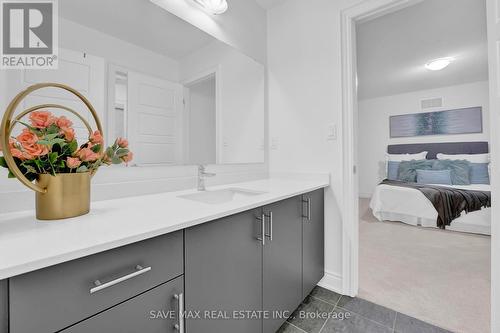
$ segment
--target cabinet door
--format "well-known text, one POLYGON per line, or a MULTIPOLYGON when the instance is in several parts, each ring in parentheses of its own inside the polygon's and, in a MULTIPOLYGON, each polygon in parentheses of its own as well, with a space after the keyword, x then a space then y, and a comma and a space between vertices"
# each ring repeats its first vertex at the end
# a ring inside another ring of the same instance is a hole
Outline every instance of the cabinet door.
POLYGON ((260 223, 255 219, 262 214, 259 209, 227 217, 219 220, 194 227, 186 230, 185 235, 186 310, 190 313, 201 311, 202 319, 187 318, 186 327, 188 333, 220 333, 227 332, 250 333, 257 333, 262 331, 262 320, 247 318, 235 319, 232 311, 245 310, 260 311, 262 306, 262 244, 257 238, 260 231, 260 223), (217 311, 209 316, 204 315, 205 311, 217 311), (230 319, 219 318, 227 315, 230 319))
POLYGON ((324 277, 324 190, 320 189, 313 192, 303 195, 303 210, 304 214, 302 227, 303 231, 303 299, 307 296, 321 279, 324 277))
POLYGON ((147 292, 118 305, 112 308, 62 331, 65 333, 84 333, 95 332, 118 333, 135 333, 139 332, 158 333, 179 332, 174 325, 180 325, 179 318, 179 307, 182 303, 183 280, 182 276, 157 287, 147 292))
POLYGON ((286 319, 280 317, 280 312, 289 311, 289 316, 302 301, 302 203, 301 197, 297 196, 265 207, 263 212, 267 215, 266 222, 267 228, 266 232, 267 236, 264 248, 263 265, 263 299, 264 311, 270 311, 270 318, 264 320, 264 333, 275 333, 286 319))

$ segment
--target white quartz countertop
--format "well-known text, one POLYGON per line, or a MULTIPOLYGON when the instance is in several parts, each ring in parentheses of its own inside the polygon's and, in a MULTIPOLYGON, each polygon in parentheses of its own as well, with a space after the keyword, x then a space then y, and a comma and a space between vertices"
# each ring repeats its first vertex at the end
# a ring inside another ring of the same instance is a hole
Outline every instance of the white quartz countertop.
POLYGON ((65 220, 51 221, 38 221, 34 216, 34 210, 0 215, 0 280, 60 263, 72 260, 182 229, 251 209, 328 186, 328 177, 312 180, 270 179, 213 187, 207 189, 238 188, 267 192, 259 195, 239 198, 227 203, 217 204, 207 204, 182 198, 178 196, 196 192, 196 190, 179 191, 96 202, 92 203, 91 212, 87 215, 65 220))

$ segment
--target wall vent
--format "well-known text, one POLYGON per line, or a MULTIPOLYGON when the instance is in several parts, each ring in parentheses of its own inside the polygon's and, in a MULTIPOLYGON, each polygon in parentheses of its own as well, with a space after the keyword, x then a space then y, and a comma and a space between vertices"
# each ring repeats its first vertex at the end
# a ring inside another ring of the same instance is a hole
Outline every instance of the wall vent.
POLYGON ((427 99, 421 100, 421 108, 424 109, 435 108, 442 107, 443 105, 443 98, 441 97, 437 98, 427 99))

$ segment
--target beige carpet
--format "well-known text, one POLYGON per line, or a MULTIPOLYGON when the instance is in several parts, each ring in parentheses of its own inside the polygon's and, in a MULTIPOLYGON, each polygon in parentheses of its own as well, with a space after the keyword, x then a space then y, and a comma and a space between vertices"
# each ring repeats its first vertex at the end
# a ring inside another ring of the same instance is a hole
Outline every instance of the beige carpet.
POLYGON ((359 297, 452 331, 462 333, 490 333, 490 237, 409 226, 401 223, 393 222, 377 222, 369 209, 369 199, 360 199, 360 250, 359 254, 360 266, 360 290, 359 297))

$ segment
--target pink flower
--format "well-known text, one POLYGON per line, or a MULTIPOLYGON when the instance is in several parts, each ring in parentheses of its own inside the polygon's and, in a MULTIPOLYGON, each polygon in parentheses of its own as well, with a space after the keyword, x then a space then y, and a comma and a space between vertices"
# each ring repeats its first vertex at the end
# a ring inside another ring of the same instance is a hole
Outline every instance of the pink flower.
POLYGON ((99 130, 96 130, 90 137, 90 142, 94 144, 103 144, 104 141, 102 135, 99 130))
POLYGON ((10 151, 13 157, 21 159, 21 160, 32 159, 32 157, 16 148, 11 148, 10 151))
POLYGON ((19 143, 21 147, 17 147, 15 144, 11 148, 11 152, 14 150, 12 154, 21 159, 32 159, 41 156, 47 155, 49 151, 48 147, 43 145, 37 144, 39 139, 37 135, 30 131, 29 129, 25 128, 20 135, 16 138, 19 143))
POLYGON ((73 169, 77 168, 81 165, 82 161, 78 158, 68 157, 66 163, 68 167, 68 168, 73 169))
POLYGON ((25 128, 20 135, 16 138, 19 143, 23 146, 31 146, 35 145, 38 141, 39 140, 38 136, 29 130, 30 129, 25 128))
POLYGON ((32 126, 36 128, 46 128, 51 125, 56 121, 56 119, 52 114, 52 113, 45 111, 35 111, 30 114, 29 118, 31 121, 32 126))
POLYGON ((48 147, 43 145, 35 144, 36 145, 28 146, 24 146, 22 147, 25 154, 29 154, 26 156, 31 156, 31 158, 27 158, 27 159, 31 159, 46 155, 50 152, 49 151, 48 147))
POLYGON ((133 160, 133 154, 134 153, 130 152, 128 154, 122 157, 122 160, 126 163, 128 163, 133 160))
POLYGON ((95 161, 99 158, 99 154, 95 153, 89 148, 82 148, 75 154, 84 162, 91 162, 95 161))
POLYGON ((67 127, 62 127, 60 132, 66 139, 66 140, 70 142, 74 140, 75 138, 75 132, 73 128, 67 127))
POLYGON ((64 116, 60 116, 62 117, 56 118, 55 123, 58 127, 62 129, 64 128, 68 129, 73 125, 72 121, 68 119, 64 116))
POLYGON ((116 140, 116 144, 121 148, 128 148, 129 143, 127 139, 123 138, 119 138, 116 140))

